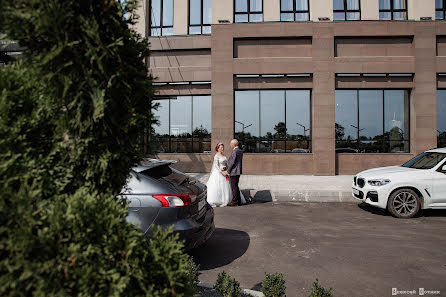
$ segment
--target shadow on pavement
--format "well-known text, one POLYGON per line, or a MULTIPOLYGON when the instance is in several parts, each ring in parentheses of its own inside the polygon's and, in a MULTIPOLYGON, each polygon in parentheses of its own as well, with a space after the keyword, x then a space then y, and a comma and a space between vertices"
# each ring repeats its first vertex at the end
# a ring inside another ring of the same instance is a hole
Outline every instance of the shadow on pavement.
POLYGON ((255 192, 254 196, 251 196, 251 190, 254 190, 252 189, 245 189, 241 190, 245 198, 249 199, 251 202, 252 203, 263 203, 272 202, 273 200, 273 198, 270 190, 260 190, 255 192))
POLYGON ((359 206, 358 207, 365 211, 369 212, 376 215, 387 216, 391 216, 391 214, 386 211, 386 210, 375 207, 365 203, 361 203, 357 205, 359 206))
POLYGON ((446 217, 446 209, 425 209, 420 212, 419 216, 424 217, 446 217))
MULTIPOLYGON (((413 218, 422 217, 446 217, 446 209, 424 209, 426 210, 422 210, 413 218)), ((391 216, 391 214, 387 211, 386 210, 375 207, 372 206, 365 203, 361 203, 357 205, 361 209, 376 215, 387 216, 391 216)))
POLYGON ((189 254, 193 257, 195 262, 200 265, 200 270, 209 270, 227 265, 239 258, 246 252, 250 244, 250 238, 248 233, 242 231, 229 229, 216 228, 215 232, 211 239, 204 245, 195 249, 190 251, 189 254))

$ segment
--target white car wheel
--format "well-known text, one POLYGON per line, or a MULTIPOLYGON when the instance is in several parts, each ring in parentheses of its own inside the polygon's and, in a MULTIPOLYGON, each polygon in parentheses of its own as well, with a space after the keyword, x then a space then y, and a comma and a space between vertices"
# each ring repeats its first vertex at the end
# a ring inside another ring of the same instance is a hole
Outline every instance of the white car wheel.
POLYGON ((391 194, 388 200, 388 209, 394 217, 403 218, 411 218, 417 214, 421 207, 420 198, 414 190, 408 189, 399 189, 391 194))

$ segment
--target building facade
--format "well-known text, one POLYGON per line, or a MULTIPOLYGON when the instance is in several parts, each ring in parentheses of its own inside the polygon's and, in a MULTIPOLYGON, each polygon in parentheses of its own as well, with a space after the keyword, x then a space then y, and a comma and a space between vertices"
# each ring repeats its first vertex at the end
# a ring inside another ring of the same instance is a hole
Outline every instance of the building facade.
POLYGON ((227 154, 231 138, 237 138, 244 147, 244 174, 308 174, 321 175, 352 174, 368 168, 401 164, 424 150, 446 145, 446 43, 445 0, 183 0, 150 0, 142 4, 137 31, 149 38, 151 55, 147 63, 157 91, 158 110, 154 111, 160 123, 155 126, 156 135, 150 139, 159 158, 179 160, 179 169, 190 172, 210 172, 215 146, 219 141, 227 145, 227 154))

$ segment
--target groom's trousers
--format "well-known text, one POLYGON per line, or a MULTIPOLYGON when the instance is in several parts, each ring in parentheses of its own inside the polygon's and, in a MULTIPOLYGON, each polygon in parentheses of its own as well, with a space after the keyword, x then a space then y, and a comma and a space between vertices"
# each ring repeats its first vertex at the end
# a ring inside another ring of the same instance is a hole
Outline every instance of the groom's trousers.
POLYGON ((238 204, 236 205, 241 205, 241 200, 239 187, 238 183, 239 184, 240 175, 236 175, 238 176, 230 176, 230 182, 232 193, 232 202, 238 204))

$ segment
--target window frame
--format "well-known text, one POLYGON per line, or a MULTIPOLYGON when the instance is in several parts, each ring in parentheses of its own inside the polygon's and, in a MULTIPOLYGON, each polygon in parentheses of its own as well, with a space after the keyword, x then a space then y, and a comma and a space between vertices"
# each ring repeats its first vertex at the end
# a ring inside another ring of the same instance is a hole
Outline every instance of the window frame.
POLYGON ((446 0, 441 0, 443 5, 443 8, 439 8, 435 7, 435 12, 437 13, 439 11, 443 13, 443 17, 441 18, 437 18, 437 16, 435 13, 435 20, 446 20, 446 16, 445 18, 446 12, 446 0))
MULTIPOLYGON (((203 151, 194 151, 194 144, 198 142, 199 148, 202 143, 209 143, 211 148, 209 149, 212 151, 212 98, 212 94, 200 94, 198 95, 188 95, 168 96, 164 96, 156 97, 152 100, 157 101, 168 101, 168 150, 164 152, 159 152, 157 153, 174 154, 186 154, 190 153, 201 154, 208 154, 203 151), (179 137, 172 135, 171 128, 171 109, 172 101, 174 97, 191 97, 191 118, 190 122, 191 126, 191 134, 190 141, 175 141, 182 143, 190 143, 191 151, 181 152, 176 152, 172 151, 172 139, 176 139, 179 137), (194 137, 194 97, 210 97, 209 99, 211 103, 211 127, 209 133, 210 134, 209 141, 204 141, 199 137, 194 137)), ((152 123, 149 118, 150 123, 150 127, 152 127, 152 123)), ((151 136, 157 137, 155 133, 151 136)), ((156 153, 156 146, 154 150, 156 153)))
MULTIPOLYGON (((406 14, 405 19, 401 20, 398 19, 397 21, 404 21, 408 20, 408 0, 404 0, 405 2, 405 9, 394 9, 394 2, 393 0, 389 0, 390 2, 390 9, 381 9, 379 6, 379 13, 383 12, 387 12, 390 13, 392 22, 394 19, 394 13, 399 12, 405 12, 406 14)), ((380 18, 381 21, 388 21, 390 20, 385 20, 380 18)))
MULTIPOLYGON (((309 120, 310 124, 309 129, 309 133, 308 145, 308 152, 302 153, 307 155, 313 153, 313 144, 312 140, 313 134, 313 117, 312 113, 313 109, 313 102, 312 98, 313 90, 310 88, 283 88, 279 89, 271 88, 262 88, 258 89, 233 89, 233 111, 234 119, 233 124, 234 138, 237 139, 236 127, 235 126, 236 122, 235 113, 236 108, 235 99, 235 95, 237 91, 259 91, 259 133, 261 130, 261 100, 260 91, 284 91, 284 119, 285 127, 287 127, 287 109, 286 91, 309 91, 309 120)), ((251 154, 295 154, 297 152, 287 151, 287 141, 291 142, 297 140, 290 140, 286 137, 283 139, 272 139, 276 141, 284 142, 285 152, 245 152, 251 154)), ((256 142, 271 141, 270 139, 267 139, 259 135, 258 139, 255 139, 256 142)), ((240 144, 244 145, 246 137, 242 139, 238 139, 240 144)))
MULTIPOLYGON (((349 91, 356 91, 357 113, 356 115, 357 119, 357 129, 356 140, 351 141, 351 143, 355 143, 355 147, 353 147, 359 151, 354 154, 410 154, 411 152, 411 104, 410 100, 411 100, 412 89, 408 88, 340 88, 335 90, 335 101, 336 99, 336 90, 349 91), (407 143, 409 150, 408 152, 385 152, 385 146, 386 142, 390 142, 393 140, 382 140, 381 149, 382 147, 382 152, 372 153, 374 152, 360 152, 360 126, 360 114, 359 110, 360 108, 359 95, 360 91, 382 91, 383 118, 382 123, 382 131, 384 136, 385 130, 385 91, 389 90, 398 90, 407 91, 408 99, 408 110, 407 125, 410 131, 404 131, 404 135, 408 135, 408 140, 401 140, 407 143)), ((338 141, 335 135, 335 151, 337 148, 337 143, 345 140, 338 141)), ((336 123, 336 114, 335 116, 335 125, 336 123)))
POLYGON ((262 11, 260 12, 251 12, 251 0, 246 0, 247 2, 247 11, 245 12, 237 12, 236 9, 236 1, 238 0, 233 0, 233 23, 260 23, 258 22, 250 22, 250 15, 262 15, 262 21, 260 22, 264 22, 264 0, 260 0, 262 1, 262 11), (236 22, 236 15, 247 15, 248 19, 248 21, 246 22, 236 22))
POLYGON ((163 29, 167 29, 172 28, 173 31, 173 22, 174 12, 172 9, 172 25, 170 26, 163 26, 164 5, 164 0, 160 0, 160 24, 157 26, 152 26, 152 21, 154 14, 152 8, 152 0, 150 2, 150 12, 149 25, 149 29, 150 37, 170 36, 174 35, 163 35, 163 29), (156 29, 160 30, 160 35, 152 35, 152 29, 156 29))
POLYGON ((293 9, 291 10, 282 10, 282 1, 280 1, 280 21, 283 22, 293 22, 291 21, 282 20, 282 14, 291 13, 293 13, 293 21, 296 22, 303 22, 310 21, 310 0, 305 0, 303 1, 307 1, 307 10, 296 10, 296 0, 293 0, 293 9), (304 21, 296 20, 296 14, 299 13, 307 13, 308 15, 308 20, 304 21))
MULTIPOLYGON (((191 12, 191 0, 188 0, 188 35, 210 35, 211 33, 203 33, 203 27, 209 27, 210 31, 211 32, 212 19, 210 24, 204 24, 204 1, 207 1, 205 0, 200 0, 200 5, 201 3, 200 10, 200 24, 191 24, 191 18, 190 20, 191 12), (200 29, 200 33, 198 34, 191 34, 190 31, 191 27, 201 28, 200 29)), ((211 2, 211 8, 212 6, 212 0, 211 2)))
POLYGON ((362 18, 361 11, 361 0, 357 0, 359 5, 359 6, 358 10, 352 10, 348 9, 347 2, 347 0, 343 0, 344 5, 344 9, 342 10, 335 10, 333 7, 333 21, 361 21, 361 16, 362 18), (353 20, 347 20, 347 13, 359 13, 359 19, 353 20), (344 13, 344 20, 335 20, 334 18, 334 14, 336 13, 344 13))

